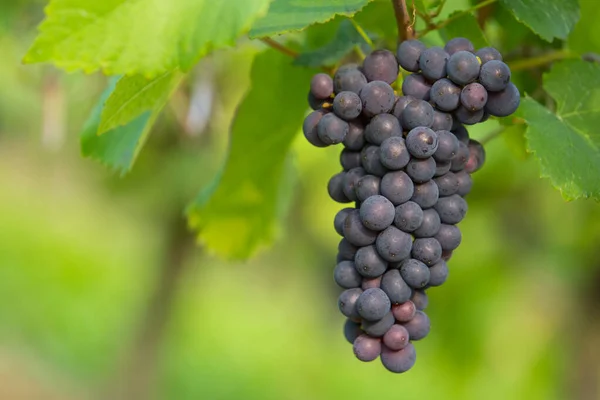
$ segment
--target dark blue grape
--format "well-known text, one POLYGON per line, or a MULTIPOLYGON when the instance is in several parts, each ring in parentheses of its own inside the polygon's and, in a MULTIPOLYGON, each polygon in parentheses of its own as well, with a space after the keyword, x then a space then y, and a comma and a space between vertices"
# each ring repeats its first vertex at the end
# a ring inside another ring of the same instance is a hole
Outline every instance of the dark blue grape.
POLYGON ((355 256, 355 266, 358 272, 363 276, 369 278, 374 278, 383 275, 387 268, 387 263, 378 253, 375 246, 372 245, 359 248, 355 256))
POLYGON ((406 138, 406 146, 410 154, 414 157, 422 159, 426 159, 432 156, 436 151, 438 147, 438 135, 431 129, 420 125, 419 127, 413 128, 408 134, 406 138))
POLYGON ((392 170, 398 170, 405 167, 410 159, 410 155, 406 146, 405 141, 401 136, 394 136, 385 140, 380 147, 380 160, 383 166, 392 170))
POLYGON ((351 91, 358 94, 362 87, 367 84, 367 80, 363 73, 361 72, 356 64, 348 64, 339 68, 334 75, 333 81, 334 83, 334 89, 335 93, 339 93, 343 91, 351 91))
POLYGON ((485 109, 490 115, 501 117, 505 117, 515 112, 520 103, 520 95, 519 91, 513 83, 509 82, 508 86, 504 90, 497 92, 489 93, 485 109))
POLYGON ((427 209, 423 211, 423 221, 421 225, 418 229, 413 232, 413 235, 417 238, 421 238, 432 237, 436 235, 440 229, 441 223, 440 217, 434 209, 427 209))
POLYGON ((483 146, 478 142, 474 140, 470 140, 468 145, 469 153, 469 158, 465 166, 465 171, 470 174, 471 174, 479 170, 484 165, 486 157, 485 150, 483 146))
POLYGON ((430 95, 431 100, 439 110, 446 111, 452 111, 459 107, 461 88, 448 79, 444 78, 439 80, 438 80, 432 85, 430 95))
POLYGON ((356 309, 361 318, 367 321, 379 321, 391 311, 391 304, 390 300, 384 291, 378 288, 371 288, 373 289, 368 289, 361 293, 356 302, 356 309))
POLYGON ((465 85, 476 80, 478 78, 480 71, 480 62, 475 55, 467 51, 459 51, 450 56, 447 65, 448 78, 458 85, 465 85))
POLYGON ((416 362, 416 351, 413 344, 409 343, 407 346, 400 350, 395 351, 390 349, 386 346, 382 346, 381 357, 381 361, 384 367, 389 371, 395 373, 402 373, 406 372, 412 368, 416 362))
POLYGON ((358 272, 355 267, 354 262, 350 261, 340 261, 336 266, 334 270, 334 279, 337 284, 341 287, 346 289, 355 288, 361 287, 362 281, 362 276, 358 272))
POLYGON ((360 327, 360 323, 355 322, 349 319, 347 319, 344 325, 344 335, 347 341, 351 344, 353 344, 356 339, 362 334, 364 333, 360 327))
POLYGON ((458 151, 459 146, 459 142, 455 135, 450 132, 446 130, 437 130, 436 133, 438 137, 438 146, 433 156, 434 159, 439 162, 447 162, 452 160, 456 155, 458 151))
POLYGON ((356 118, 361 114, 362 110, 362 105, 361 101, 359 97, 356 93, 349 91, 343 91, 336 95, 333 101, 333 110, 336 115, 341 118, 347 121, 352 120, 356 118))
POLYGON ((444 260, 440 260, 440 261, 431 267, 430 268, 430 277, 428 285, 432 287, 440 286, 447 280, 449 273, 448 266, 444 260))
MULTIPOLYGON (((440 243, 436 239, 432 238, 417 238, 413 243, 413 247, 411 255, 415 259, 423 263, 428 266, 430 266, 437 262, 441 257, 442 249, 440 243)), ((439 219, 442 219, 441 214, 439 219)))
POLYGON ((434 116, 433 123, 431 127, 435 131, 445 130, 450 131, 452 127, 453 123, 453 118, 451 114, 435 110, 434 109, 434 116))
POLYGON ((463 37, 457 37, 448 41, 443 49, 450 55, 454 55, 453 54, 459 51, 463 51, 474 52, 475 49, 471 41, 463 37))
POLYGON ((456 178, 457 176, 458 188, 456 194, 457 194, 463 197, 470 193, 472 186, 473 182, 470 174, 463 170, 455 174, 456 178))
POLYGON ((399 120, 401 120, 401 115, 404 110, 409 103, 418 99, 412 96, 401 96, 397 98, 396 102, 392 111, 392 114, 399 120))
POLYGON ((395 214, 395 206, 385 197, 380 195, 376 195, 368 198, 364 201, 360 207, 360 216, 363 223, 367 228, 376 231, 381 231, 390 226, 393 222, 395 214))
POLYGON ((410 287, 415 288, 420 288, 424 287, 428 283, 430 276, 430 272, 428 266, 422 262, 415 259, 408 259, 402 263, 400 270, 401 277, 410 287))
POLYGON ((380 145, 387 139, 394 136, 401 137, 402 135, 402 129, 398 120, 396 117, 390 114, 379 114, 372 118, 365 128, 365 136, 366 140, 375 145, 380 145))
POLYGON ((366 175, 359 179, 355 187, 355 191, 358 201, 363 202, 368 198, 372 196, 380 194, 380 186, 381 178, 373 175, 366 175))
POLYGON ((362 328, 366 334, 372 337, 381 337, 395 324, 395 319, 392 313, 388 312, 384 317, 376 321, 370 321, 364 320, 362 323, 362 328))
POLYGON ((434 208, 438 213, 442 222, 445 224, 456 224, 460 222, 465 216, 468 210, 467 202, 460 196, 455 194, 455 195, 440 198, 434 208))
POLYGON ((380 49, 374 51, 366 57, 363 63, 363 71, 368 81, 383 81, 389 84, 391 84, 396 81, 399 71, 398 61, 392 52, 384 49, 380 49))
POLYGON ((440 47, 432 47, 422 52, 419 61, 419 65, 422 73, 425 78, 431 81, 434 81, 442 78, 446 76, 446 70, 450 55, 440 47))
POLYGON ((360 151, 363 147, 365 143, 364 132, 364 127, 360 121, 356 120, 348 122, 349 128, 348 132, 346 136, 342 142, 346 149, 356 151, 360 151))
POLYGON ((336 144, 342 142, 349 130, 349 126, 347 122, 344 121, 332 113, 329 113, 322 116, 322 117, 317 125, 317 135, 322 142, 328 144, 336 144))
POLYGON ((365 175, 366 175, 366 171, 362 167, 358 167, 348 170, 344 177, 342 184, 342 189, 345 196, 352 201, 356 201, 357 199, 355 192, 355 186, 359 179, 365 175))
POLYGON ((328 183, 328 192, 331 198, 335 201, 341 203, 347 203, 352 201, 346 197, 343 190, 343 184, 346 174, 345 172, 340 172, 331 178, 328 183))
POLYGON ((364 362, 369 362, 374 360, 378 358, 381 353, 382 349, 381 340, 376 338, 371 337, 367 335, 363 334, 356 338, 353 344, 353 351, 356 357, 360 360, 364 362))
POLYGON ((343 236, 343 227, 345 220, 348 215, 353 209, 354 208, 347 208, 341 209, 336 215, 334 219, 334 227, 336 231, 339 235, 343 236))
POLYGON ((412 236, 400 230, 393 226, 391 226, 380 233, 376 241, 376 247, 380 256, 387 261, 392 262, 399 262, 409 257, 412 249, 412 236))
POLYGON ((458 140, 466 145, 468 145, 469 139, 469 135, 467 129, 461 124, 457 121, 456 121, 458 125, 451 130, 451 132, 455 135, 458 140))
POLYGON ((463 170, 469 158, 469 151, 468 147, 462 140, 459 144, 459 148, 457 154, 454 158, 451 163, 451 172, 457 172, 463 170))
POLYGON ((378 276, 380 277, 372 278, 367 278, 363 277, 361 287, 364 291, 365 290, 372 288, 380 288, 382 277, 383 276, 378 276))
POLYGON ((468 110, 473 112, 474 111, 482 110, 487 102, 488 96, 488 92, 480 83, 474 82, 465 86, 462 91, 460 96, 461 104, 468 110))
POLYGON ((405 302, 409 300, 412 293, 410 288, 401 276, 400 271, 396 269, 393 269, 388 271, 383 275, 381 283, 381 290, 383 290, 393 304, 400 304, 405 302))
POLYGON ((409 343, 409 334, 407 330, 401 325, 395 324, 384 334, 383 339, 383 343, 389 348, 396 351, 405 348, 409 343))
POLYGON ((344 222, 343 233, 346 240, 350 243, 356 246, 366 246, 375 243, 378 233, 368 229, 362 224, 358 210, 354 210, 349 213, 344 222))
POLYGON ((510 81, 511 73, 510 68, 504 62, 496 60, 492 60, 482 65, 479 77, 479 81, 483 86, 486 89, 491 92, 497 92, 505 89, 510 81))
POLYGON ((402 85, 402 92, 404 96, 410 96, 422 100, 427 101, 430 99, 430 95, 431 85, 425 78, 422 74, 417 74, 413 73, 404 78, 402 85))
POLYGON ((341 261, 347 260, 349 261, 353 261, 358 250, 359 249, 344 237, 338 244, 338 255, 341 261))
POLYGON ((370 145, 363 148, 361 152, 361 161, 362 165, 366 172, 373 175, 381 177, 386 174, 387 170, 383 165, 380 160, 380 150, 379 146, 370 145))
POLYGON ((340 163, 344 170, 347 171, 351 169, 361 167, 361 153, 359 152, 350 151, 345 148, 340 154, 340 163))
POLYGON ((413 318, 417 310, 415 304, 409 300, 405 302, 400 304, 392 304, 392 313, 398 322, 407 322, 413 318))
POLYGON ((454 112, 454 116, 456 120, 463 124, 468 125, 473 125, 480 122, 483 116, 484 111, 482 110, 471 111, 466 108, 461 104, 458 109, 454 112))
POLYGON ((314 96, 311 92, 309 92, 307 97, 308 103, 311 109, 313 110, 317 110, 321 109, 324 104, 328 102, 328 99, 319 99, 314 96))
POLYGON ((328 99, 333 93, 333 82, 332 78, 328 75, 324 73, 317 73, 311 80, 310 87, 310 91, 316 99, 328 99))
POLYGON ((419 69, 419 59, 423 51, 426 50, 426 46, 422 42, 412 39, 414 40, 406 40, 400 43, 398 47, 396 56, 400 66, 406 70, 412 72, 417 72, 419 69))
POLYGON ((449 196, 455 194, 458 190, 459 186, 459 182, 457 176, 451 172, 447 172, 447 173, 434 179, 434 181, 438 187, 440 196, 449 196))
POLYGON ((441 224, 440 228, 438 232, 435 236, 436 240, 440 243, 443 251, 450 251, 454 250, 459 247, 462 239, 462 236, 459 228, 455 225, 441 224))
POLYGON ((356 320, 360 318, 357 308, 357 302, 359 298, 363 292, 363 290, 359 288, 353 288, 345 290, 341 293, 338 299, 338 305, 339 309, 344 316, 351 319, 356 320))
POLYGON ((394 225, 401 230, 405 232, 412 232, 419 228, 422 223, 423 219, 423 211, 419 205, 411 201, 408 201, 396 207, 396 212, 394 221, 394 225))
POLYGON ((411 301, 413 302, 415 306, 417 311, 421 311, 426 309, 428 305, 428 297, 425 292, 425 288, 421 290, 413 290, 410 300, 411 301))
POLYGON ((436 161, 436 171, 434 177, 438 177, 443 175, 449 172, 451 167, 451 162, 440 162, 436 161))
POLYGON ((416 203, 423 209, 431 208, 435 205, 438 200, 439 196, 439 191, 437 186, 433 180, 420 184, 414 184, 414 192, 410 200, 416 203))
POLYGON ((402 113, 402 127, 409 130, 419 127, 430 127, 433 123, 433 117, 434 111, 432 106, 425 101, 417 100, 408 104, 402 113))
POLYGON ((414 190, 414 184, 408 175, 402 171, 393 171, 385 174, 382 179, 380 189, 382 194, 395 205, 399 205, 409 200, 413 196, 414 190))
POLYGON ((428 181, 433 178, 436 170, 436 162, 430 157, 426 159, 418 159, 414 158, 410 160, 405 169, 407 174, 411 179, 415 183, 423 183, 428 181))
POLYGON ((395 96, 393 88, 385 82, 381 81, 372 81, 367 84, 360 90, 359 94, 363 107, 363 114, 368 117, 372 117, 379 114, 387 113, 392 110, 395 102, 395 96))
POLYGON ((486 47, 479 49, 475 54, 481 61, 482 65, 486 64, 488 62, 493 60, 497 60, 502 61, 502 56, 500 52, 494 48, 490 47, 486 47))
POLYGON ((413 341, 417 341, 422 339, 426 337, 430 330, 430 321, 427 315, 422 311, 417 311, 415 315, 412 320, 408 322, 403 324, 409 333, 410 339, 413 341))
POLYGON ((328 113, 328 111, 322 110, 318 110, 310 113, 305 119, 303 123, 303 131, 304 135, 308 142, 317 147, 327 147, 328 145, 321 140, 318 136, 317 131, 317 126, 319 122, 324 115, 328 113))

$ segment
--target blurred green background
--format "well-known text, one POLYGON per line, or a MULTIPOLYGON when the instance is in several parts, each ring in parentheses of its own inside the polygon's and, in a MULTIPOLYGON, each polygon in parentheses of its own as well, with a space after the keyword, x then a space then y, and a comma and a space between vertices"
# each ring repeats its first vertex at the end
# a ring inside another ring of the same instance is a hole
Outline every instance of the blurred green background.
MULTIPOLYGON (((450 263, 450 278, 444 286, 430 291, 431 334, 417 345, 418 365, 405 375, 391 375, 378 363, 358 363, 342 334, 343 318, 337 310, 338 291, 331 278, 338 239, 330 223, 339 207, 327 198, 326 182, 338 170, 337 148, 314 149, 299 134, 291 161, 289 204, 276 244, 248 262, 226 262, 204 253, 187 230, 182 210, 218 170, 225 156, 228 126, 235 108, 248 86, 248 73, 255 50, 249 43, 236 50, 219 52, 201 62, 197 72, 166 109, 131 174, 121 178, 79 155, 78 132, 106 83, 104 76, 67 75, 47 66, 21 66, 20 61, 43 15, 44 1, 1 0, 0 9, 0 399, 79 399, 104 398, 305 400, 310 399, 600 399, 600 207, 591 201, 565 202, 546 180, 540 179, 537 161, 522 154, 521 131, 490 141, 486 167, 474 176, 475 186, 469 197, 469 215, 461 225, 464 241, 450 263)), ((330 30, 318 27, 293 39, 325 42, 330 30)), ((482 138, 499 126, 493 120, 472 131, 473 137, 482 138)), ((581 1, 585 21, 597 14, 594 0, 581 1)), ((516 29, 517 39, 497 37, 498 42, 537 40, 516 29)), ((599 38, 585 29, 576 45, 582 46, 599 38)), ((382 29, 395 26, 389 9, 382 29)), ((450 1, 445 14, 464 2, 450 1)))

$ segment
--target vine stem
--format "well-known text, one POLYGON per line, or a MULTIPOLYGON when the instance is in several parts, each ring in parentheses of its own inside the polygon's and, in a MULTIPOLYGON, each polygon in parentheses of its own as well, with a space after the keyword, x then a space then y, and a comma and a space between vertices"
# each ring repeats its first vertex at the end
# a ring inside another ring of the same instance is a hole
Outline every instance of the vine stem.
POLYGON ((276 50, 295 59, 296 58, 297 58, 299 54, 295 51, 268 37, 265 37, 260 39, 262 42, 276 50))
POLYGON ((393 5, 398 29, 398 44, 404 40, 414 38, 414 29, 412 23, 411 25, 410 17, 406 3, 406 0, 392 0, 393 5))
POLYGON ((548 64, 554 61, 570 58, 577 58, 577 55, 567 50, 559 50, 551 52, 536 57, 517 60, 507 63, 512 71, 519 71, 534 68, 548 64))
POLYGON ((479 9, 491 5, 499 0, 484 0, 470 8, 457 13, 446 19, 428 27, 422 31, 417 33, 415 37, 421 37, 432 31, 437 30, 443 28, 452 22, 458 19, 479 9))

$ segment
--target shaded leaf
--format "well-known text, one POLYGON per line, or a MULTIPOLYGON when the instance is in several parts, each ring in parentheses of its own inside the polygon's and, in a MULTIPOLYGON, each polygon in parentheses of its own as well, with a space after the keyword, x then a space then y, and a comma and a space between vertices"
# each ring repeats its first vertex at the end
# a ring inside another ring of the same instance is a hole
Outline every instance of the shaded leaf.
MULTIPOLYGON (((463 37, 467 38, 472 42, 476 49, 489 46, 488 42, 474 15, 470 14, 464 14, 464 15, 453 20, 445 27, 440 32, 442 38, 446 41, 456 37, 463 37)), ((448 16, 452 19, 454 15, 462 13, 458 11, 448 16)))
POLYGON ((569 35, 568 42, 570 49, 581 53, 592 52, 600 53, 600 24, 597 22, 600 21, 600 8, 598 3, 594 0, 585 0, 580 1, 581 13, 581 18, 577 23, 571 34, 569 35))

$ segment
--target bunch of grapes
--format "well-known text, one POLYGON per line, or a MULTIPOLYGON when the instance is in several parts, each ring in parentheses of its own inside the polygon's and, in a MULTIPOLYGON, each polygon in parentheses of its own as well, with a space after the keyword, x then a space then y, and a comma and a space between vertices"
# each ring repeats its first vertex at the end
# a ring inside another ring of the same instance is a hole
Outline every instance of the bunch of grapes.
POLYGON ((351 64, 340 67, 332 78, 326 74, 316 74, 311 81, 309 104, 314 111, 305 118, 303 129, 306 139, 315 146, 322 147, 343 143, 340 160, 343 171, 333 176, 327 187, 332 199, 340 203, 354 203, 354 207, 344 208, 335 215, 334 228, 342 236, 334 274, 335 282, 344 289, 339 298, 339 310, 347 318, 344 328, 345 338, 352 343, 356 357, 363 361, 372 361, 380 357, 385 368, 398 374, 409 370, 417 360, 413 342, 425 338, 430 330, 430 321, 424 310, 428 303, 426 289, 442 285, 448 277, 448 261, 461 242, 461 233, 457 225, 465 216, 468 207, 465 198, 472 186, 471 174, 481 168, 485 160, 484 146, 470 138, 465 126, 484 121, 490 116, 507 116, 515 111, 520 101, 519 91, 510 81, 510 71, 497 50, 489 47, 476 51, 470 40, 455 37, 443 47, 427 47, 417 39, 400 43, 396 55, 387 50, 376 50, 366 57, 362 65, 351 64), (403 79, 401 96, 393 89, 401 67, 411 73, 403 79))

